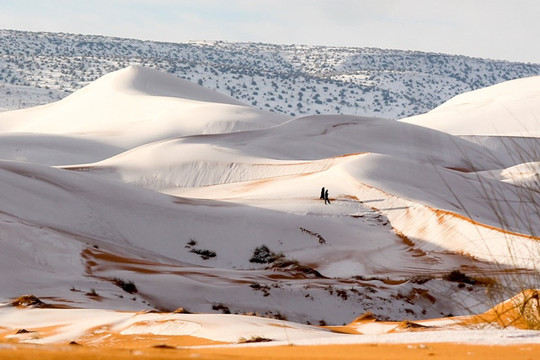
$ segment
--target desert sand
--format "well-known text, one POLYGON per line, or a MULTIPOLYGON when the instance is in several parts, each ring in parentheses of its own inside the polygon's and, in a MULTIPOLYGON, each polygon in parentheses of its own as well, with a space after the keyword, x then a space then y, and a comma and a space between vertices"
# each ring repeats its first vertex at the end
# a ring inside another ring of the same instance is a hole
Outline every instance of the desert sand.
POLYGON ((373 344, 330 346, 288 346, 257 348, 226 348, 220 347, 200 349, 167 349, 151 348, 132 350, 134 349, 91 349, 78 346, 50 347, 20 347, 16 349, 0 348, 0 358, 7 360, 22 360, 39 359, 43 360, 64 359, 92 360, 109 359, 189 359, 255 359, 260 360, 283 359, 364 359, 371 360, 400 359, 404 360, 415 359, 469 359, 474 360, 489 359, 494 360, 501 359, 518 358, 524 360, 535 359, 540 351, 540 345, 496 346, 438 343, 426 345, 418 344, 411 345, 403 344, 373 344))

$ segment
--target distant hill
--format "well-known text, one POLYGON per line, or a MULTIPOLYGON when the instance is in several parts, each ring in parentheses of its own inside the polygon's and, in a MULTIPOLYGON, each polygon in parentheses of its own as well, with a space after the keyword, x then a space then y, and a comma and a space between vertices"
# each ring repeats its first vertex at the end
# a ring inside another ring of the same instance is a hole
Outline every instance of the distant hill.
POLYGON ((131 65, 140 65, 168 72, 235 98, 244 103, 263 109, 294 116, 313 114, 344 114, 374 116, 390 118, 402 118, 427 112, 456 95, 513 79, 540 75, 540 65, 491 60, 452 55, 383 49, 245 43, 206 42, 169 43, 86 35, 0 30, 0 111, 29 107, 58 100, 104 75, 131 65))

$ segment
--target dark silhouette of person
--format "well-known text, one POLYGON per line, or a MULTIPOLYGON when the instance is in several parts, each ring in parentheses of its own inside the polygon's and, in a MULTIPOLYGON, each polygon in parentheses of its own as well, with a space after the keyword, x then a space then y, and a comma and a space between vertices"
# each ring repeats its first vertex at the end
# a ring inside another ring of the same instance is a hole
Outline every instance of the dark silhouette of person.
POLYGON ((325 195, 325 189, 326 188, 322 187, 321 192, 320 199, 324 199, 325 195))
POLYGON ((325 192, 324 196, 325 204, 331 204, 331 203, 328 196, 328 189, 326 189, 325 192))

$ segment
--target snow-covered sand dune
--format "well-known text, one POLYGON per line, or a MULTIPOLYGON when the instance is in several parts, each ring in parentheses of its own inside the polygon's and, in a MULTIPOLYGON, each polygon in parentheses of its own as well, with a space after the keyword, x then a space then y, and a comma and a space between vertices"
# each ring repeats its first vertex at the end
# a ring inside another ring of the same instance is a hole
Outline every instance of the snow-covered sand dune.
POLYGON ((126 149, 153 141, 192 134, 221 133, 272 126, 286 121, 288 117, 272 113, 268 113, 247 106, 214 91, 209 90, 173 76, 139 66, 131 66, 123 70, 108 74, 64 99, 57 102, 29 109, 0 113, 0 131, 51 134, 81 138, 101 142, 109 146, 117 146, 126 149))
POLYGON ((295 345, 342 345, 347 344, 388 343, 426 344, 444 342, 496 345, 540 344, 540 332, 520 328, 510 329, 481 328, 480 325, 494 313, 505 307, 508 313, 520 306, 527 305, 523 298, 534 294, 525 292, 481 315, 420 321, 380 322, 373 319, 358 319, 343 327, 325 327, 303 325, 286 321, 250 316, 233 315, 127 312, 90 309, 61 309, 47 308, 21 309, 8 305, 0 306, 0 320, 3 326, 0 330, 0 339, 27 344, 42 345, 74 343, 91 347, 116 347, 143 348, 147 346, 167 346, 171 348, 184 348, 188 345, 213 346, 217 345, 231 347, 295 345))
POLYGON ((442 105, 447 125, 455 119, 475 118, 476 131, 457 136, 440 123, 439 109, 422 116, 422 127, 417 119, 401 122, 353 116, 315 116, 291 119, 257 110, 183 80, 140 67, 131 67, 106 76, 61 101, 36 108, 0 114, 0 274, 0 302, 30 293, 60 306, 122 310, 158 309, 171 311, 179 307, 200 313, 254 313, 306 323, 340 325, 368 311, 386 320, 421 319, 486 311, 493 303, 485 289, 497 281, 509 290, 502 297, 528 286, 539 287, 536 275, 540 253, 538 207, 538 166, 534 155, 510 156, 508 150, 537 144, 534 131, 525 139, 511 137, 510 126, 494 140, 488 128, 520 119, 532 125, 529 113, 539 111, 531 78, 480 92, 462 95, 468 105, 442 105), (514 108, 510 117, 503 112, 483 114, 487 97, 496 95, 514 108), (483 281, 451 282, 447 276, 455 268, 483 281), (318 198, 322 187, 329 189, 331 205, 318 198), (505 98, 507 86, 513 89, 512 97, 505 98))
POLYGON ((474 135, 540 137, 540 108, 538 104, 540 100, 540 76, 526 78, 513 80, 456 96, 428 113, 408 118, 401 121, 444 131, 456 135, 474 135))

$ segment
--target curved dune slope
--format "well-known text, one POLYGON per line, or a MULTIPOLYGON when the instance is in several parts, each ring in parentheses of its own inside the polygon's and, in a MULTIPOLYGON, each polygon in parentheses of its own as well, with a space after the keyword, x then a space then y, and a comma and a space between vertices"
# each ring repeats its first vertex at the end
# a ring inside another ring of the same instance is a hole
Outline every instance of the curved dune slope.
POLYGON ((514 80, 459 95, 450 100, 433 110, 425 114, 408 118, 401 121, 435 129, 457 135, 479 135, 540 137, 540 108, 538 104, 540 100, 540 76, 514 80))
POLYGON ((127 68, 107 75, 60 101, 51 104, 23 110, 0 113, 0 132, 27 132, 80 137, 100 141, 107 144, 128 148, 157 140, 192 134, 219 133, 267 127, 286 121, 286 117, 253 109, 225 96, 167 74, 137 66, 127 68))

